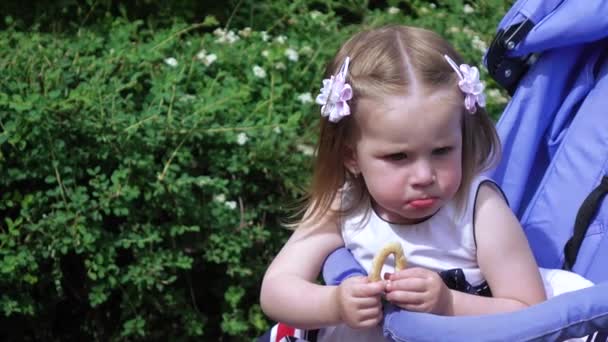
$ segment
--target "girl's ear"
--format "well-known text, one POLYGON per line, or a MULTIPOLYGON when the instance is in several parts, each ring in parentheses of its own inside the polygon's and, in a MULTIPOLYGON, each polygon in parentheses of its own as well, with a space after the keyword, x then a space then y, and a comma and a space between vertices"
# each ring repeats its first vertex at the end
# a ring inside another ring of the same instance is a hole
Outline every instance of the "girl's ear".
POLYGON ((352 174, 356 176, 359 175, 360 171, 357 158, 355 147, 352 146, 348 144, 344 146, 344 164, 345 168, 349 170, 352 174))

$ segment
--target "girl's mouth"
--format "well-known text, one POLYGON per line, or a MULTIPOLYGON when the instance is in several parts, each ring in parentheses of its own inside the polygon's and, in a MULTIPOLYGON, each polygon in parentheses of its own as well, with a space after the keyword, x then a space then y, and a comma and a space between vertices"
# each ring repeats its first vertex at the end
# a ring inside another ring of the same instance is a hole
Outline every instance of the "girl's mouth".
POLYGON ((425 209, 431 207, 437 202, 437 198, 425 198, 423 199, 417 199, 413 200, 408 203, 411 207, 413 207, 417 209, 425 209))

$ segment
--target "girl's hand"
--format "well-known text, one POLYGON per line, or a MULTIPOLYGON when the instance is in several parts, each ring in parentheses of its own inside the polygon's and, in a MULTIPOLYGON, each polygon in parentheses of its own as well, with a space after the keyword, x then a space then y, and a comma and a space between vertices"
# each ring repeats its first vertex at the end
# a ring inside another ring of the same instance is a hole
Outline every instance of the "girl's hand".
POLYGON ((385 286, 384 282, 370 282, 367 277, 360 276, 348 278, 339 285, 337 293, 337 299, 340 317, 342 321, 352 328, 368 328, 376 326, 382 319, 382 313, 381 294, 383 293, 385 286))
POLYGON ((453 311, 452 298, 452 294, 441 278, 438 273, 424 268, 415 267, 402 270, 388 276, 386 290, 386 299, 396 305, 404 309, 412 311, 433 313, 443 315, 452 315, 453 311))

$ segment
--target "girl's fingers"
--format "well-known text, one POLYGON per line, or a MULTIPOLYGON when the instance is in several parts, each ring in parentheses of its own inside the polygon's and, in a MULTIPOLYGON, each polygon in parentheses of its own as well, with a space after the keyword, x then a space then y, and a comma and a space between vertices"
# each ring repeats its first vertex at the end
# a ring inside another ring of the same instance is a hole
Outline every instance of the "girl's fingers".
POLYGON ((405 291, 394 291, 386 293, 386 299, 391 302, 397 304, 400 306, 406 308, 402 305, 414 306, 419 305, 424 303, 424 297, 420 293, 405 291))
POLYGON ((407 268, 403 270, 395 272, 390 276, 390 280, 395 280, 405 278, 424 278, 428 277, 431 272, 434 272, 427 269, 419 267, 414 267, 410 268, 407 268))
POLYGON ((377 307, 367 308, 359 310, 359 313, 362 320, 370 320, 378 318, 380 316, 381 318, 382 312, 381 307, 377 307))
POLYGON ((384 281, 377 282, 371 282, 364 284, 360 284, 356 286, 353 290, 353 296, 356 297, 363 298, 380 296, 385 290, 385 286, 386 286, 384 281))
POLYGON ((371 317, 362 321, 361 323, 361 327, 364 328, 368 328, 373 327, 379 324, 379 323, 382 319, 382 313, 379 313, 378 315, 371 317))
POLYGON ((374 296, 370 297, 357 297, 352 299, 352 302, 353 306, 359 309, 380 308, 381 306, 381 297, 379 296, 374 296))
POLYGON ((427 289, 427 280, 420 278, 399 278, 401 279, 391 280, 387 282, 386 289, 387 292, 397 291, 420 292, 425 292, 427 289))
POLYGON ((357 326, 361 328, 364 327, 372 327, 376 325, 381 321, 383 316, 383 312, 380 306, 376 306, 378 307, 358 309, 356 315, 356 321, 358 322, 357 326))

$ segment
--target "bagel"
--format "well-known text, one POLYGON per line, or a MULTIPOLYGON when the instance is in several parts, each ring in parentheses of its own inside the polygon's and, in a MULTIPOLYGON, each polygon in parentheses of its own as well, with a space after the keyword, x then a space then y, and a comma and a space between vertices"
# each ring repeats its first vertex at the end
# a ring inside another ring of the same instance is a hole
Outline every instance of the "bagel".
POLYGON ((370 281, 374 282, 381 280, 381 271, 386 259, 389 255, 393 254, 395 259, 395 270, 398 271, 404 269, 406 266, 406 261, 401 244, 396 242, 391 242, 384 246, 377 255, 373 258, 372 268, 369 277, 370 281))

